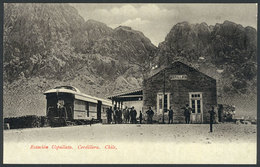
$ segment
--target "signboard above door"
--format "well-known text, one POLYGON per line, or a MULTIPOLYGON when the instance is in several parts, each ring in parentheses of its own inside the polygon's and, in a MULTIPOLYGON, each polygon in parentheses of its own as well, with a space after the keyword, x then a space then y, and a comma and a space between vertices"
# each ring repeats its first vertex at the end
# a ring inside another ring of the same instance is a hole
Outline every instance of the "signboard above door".
POLYGON ((187 75, 170 75, 169 79, 170 77, 170 80, 187 80, 187 75))

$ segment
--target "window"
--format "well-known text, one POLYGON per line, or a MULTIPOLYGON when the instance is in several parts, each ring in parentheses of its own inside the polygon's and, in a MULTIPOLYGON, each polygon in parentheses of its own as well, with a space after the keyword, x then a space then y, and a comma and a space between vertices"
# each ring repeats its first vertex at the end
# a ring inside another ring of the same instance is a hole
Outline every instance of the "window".
POLYGON ((97 110, 97 104, 95 103, 90 103, 89 101, 89 111, 91 112, 95 112, 96 114, 97 110))
POLYGON ((201 93, 192 93, 191 96, 193 98, 200 98, 201 97, 201 93))
POLYGON ((76 99, 75 98, 75 102, 74 105, 75 103, 74 108, 75 110, 84 111, 85 111, 85 107, 86 109, 85 105, 86 106, 84 101, 76 99))
POLYGON ((192 113, 195 113, 195 100, 192 100, 192 113))
POLYGON ((197 113, 201 113, 201 107, 200 100, 197 100, 197 113))
POLYGON ((159 109, 163 109, 163 104, 162 95, 158 95, 159 97, 159 109))
POLYGON ((202 93, 200 92, 196 93, 190 93, 190 106, 192 109, 192 113, 194 114, 198 114, 202 113, 202 93))
POLYGON ((157 112, 162 114, 163 113, 163 109, 169 109, 170 105, 170 93, 164 93, 166 94, 160 93, 158 93, 157 96, 157 112))

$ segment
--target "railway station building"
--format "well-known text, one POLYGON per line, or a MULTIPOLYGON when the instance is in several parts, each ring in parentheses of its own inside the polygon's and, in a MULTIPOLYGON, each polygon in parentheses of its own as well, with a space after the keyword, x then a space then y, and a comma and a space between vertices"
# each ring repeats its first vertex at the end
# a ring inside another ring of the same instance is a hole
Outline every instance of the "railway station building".
MULTIPOLYGON (((118 94, 115 96, 109 98, 112 100, 116 100, 126 104, 127 100, 132 102, 137 101, 143 106, 141 108, 144 113, 150 106, 155 113, 155 117, 159 118, 158 121, 162 121, 163 110, 166 109, 172 108, 174 112, 173 121, 175 123, 185 123, 184 111, 182 108, 187 104, 192 108, 191 117, 190 116, 191 123, 209 123, 209 115, 208 111, 214 106, 215 108, 217 105, 217 93, 216 80, 197 70, 179 61, 176 61, 165 67, 161 69, 157 72, 144 79, 143 83, 143 87, 137 92, 138 96, 138 101, 137 96, 133 96, 134 91, 129 94, 118 94), (129 99, 123 99, 123 97, 127 97, 129 99)), ((167 122, 167 113, 165 113, 165 122, 167 122)))
POLYGON ((217 103, 216 80, 183 63, 178 61, 177 61, 164 68, 147 79, 144 80, 143 85, 143 103, 145 111, 150 106, 155 110, 157 114, 163 114, 163 109, 165 108, 169 109, 171 107, 174 112, 173 123, 185 123, 184 110, 181 108, 188 104, 192 108, 191 117, 191 123, 209 123, 209 115, 208 111, 210 110, 212 106, 216 107, 217 103))

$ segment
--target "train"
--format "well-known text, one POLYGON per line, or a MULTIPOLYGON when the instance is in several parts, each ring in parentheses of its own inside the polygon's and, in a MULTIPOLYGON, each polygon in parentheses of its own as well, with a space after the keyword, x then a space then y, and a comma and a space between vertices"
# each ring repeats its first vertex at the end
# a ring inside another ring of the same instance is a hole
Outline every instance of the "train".
POLYGON ((88 95, 80 92, 76 87, 70 86, 58 86, 53 89, 49 90, 43 93, 46 97, 47 102, 46 113, 50 126, 65 126, 70 125, 87 124, 91 124, 97 122, 101 122, 105 115, 107 108, 112 107, 112 101, 108 99, 104 99, 88 95))

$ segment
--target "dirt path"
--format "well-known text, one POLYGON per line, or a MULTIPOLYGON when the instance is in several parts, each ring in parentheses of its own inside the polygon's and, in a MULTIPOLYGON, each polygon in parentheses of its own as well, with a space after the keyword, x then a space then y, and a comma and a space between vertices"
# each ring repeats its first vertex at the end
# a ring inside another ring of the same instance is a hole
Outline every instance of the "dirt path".
POLYGON ((16 142, 31 141, 96 141, 100 142, 107 141, 134 141, 143 142, 147 141, 152 142, 189 142, 193 143, 224 142, 256 142, 256 125, 246 125, 224 124, 214 124, 214 133, 209 133, 209 125, 205 124, 190 124, 156 125, 146 125, 148 124, 140 125, 123 124, 117 125, 105 125, 98 124, 90 126, 79 126, 69 127, 49 128, 51 127, 43 128, 28 129, 14 130, 10 130, 4 131, 4 142, 12 141, 16 142))
POLYGON ((15 130, 8 130, 4 131, 4 163, 27 163, 40 164, 44 163, 53 164, 86 164, 90 163, 107 164, 119 164, 135 163, 146 164, 190 164, 194 163, 199 164, 256 164, 256 125, 215 124, 213 133, 209 133, 209 125, 204 124, 190 125, 181 124, 167 125, 109 125, 95 124, 95 125, 53 128, 42 128, 15 130), (35 149, 35 147, 41 147, 41 149, 35 149))

